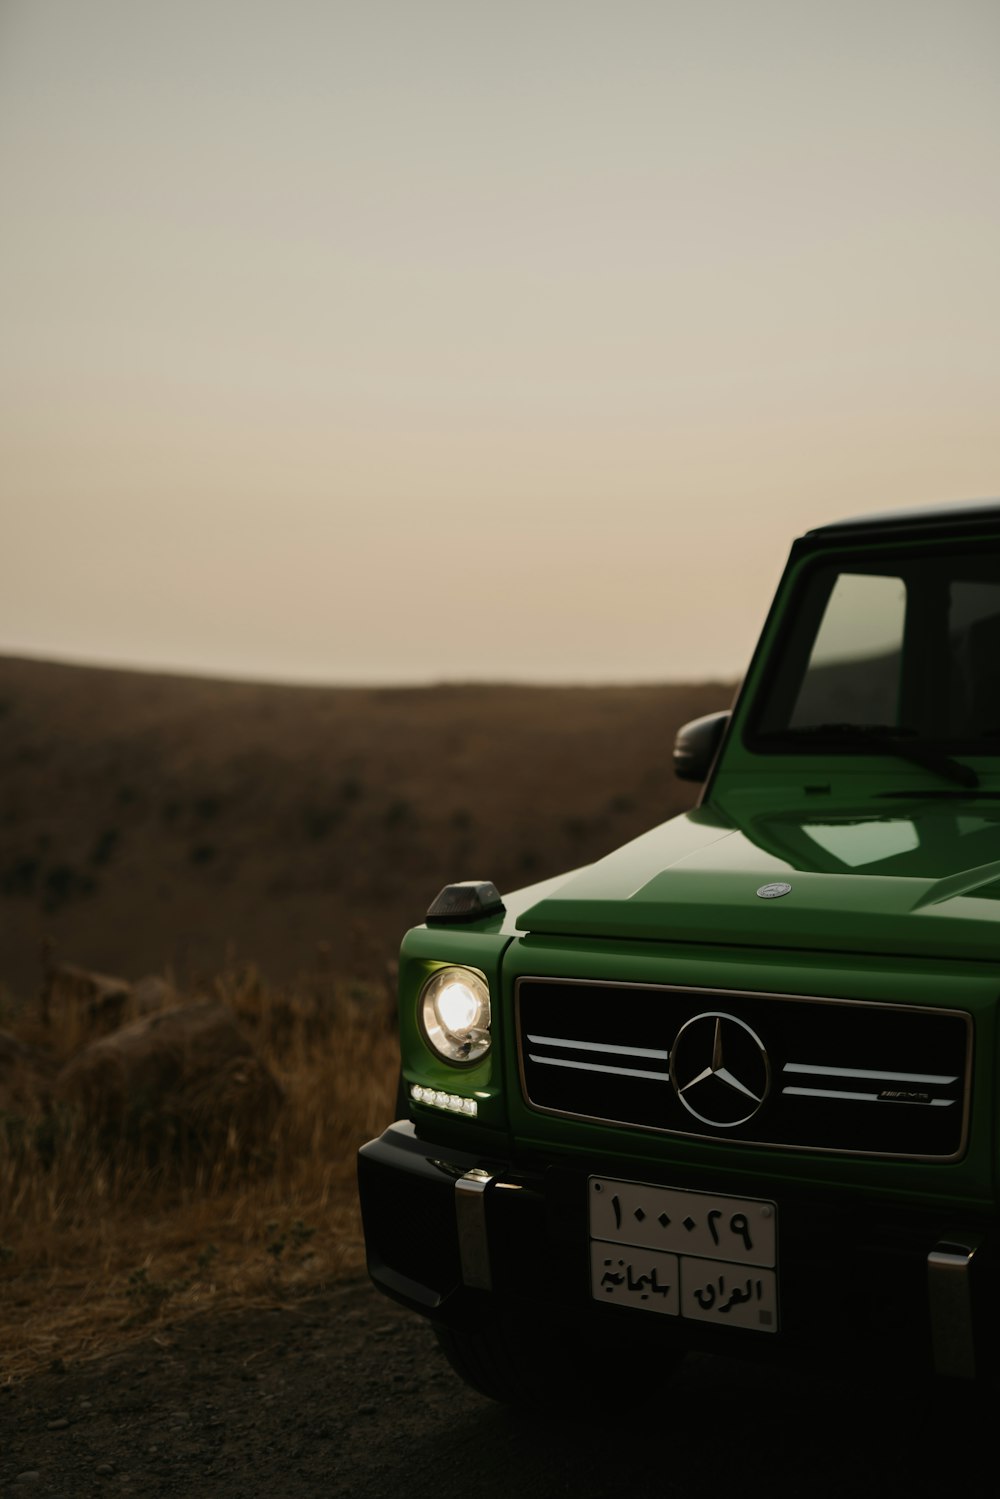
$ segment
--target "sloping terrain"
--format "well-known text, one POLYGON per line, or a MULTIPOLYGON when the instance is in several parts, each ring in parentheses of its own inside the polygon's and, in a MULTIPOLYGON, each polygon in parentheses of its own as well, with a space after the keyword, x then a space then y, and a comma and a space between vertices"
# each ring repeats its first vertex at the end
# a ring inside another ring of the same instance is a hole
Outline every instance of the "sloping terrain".
POLYGON ((678 724, 729 704, 732 684, 582 688, 458 685, 405 689, 283 687, 86 668, 7 658, 0 665, 0 982, 21 996, 38 989, 44 943, 60 958, 128 977, 169 968, 183 984, 232 960, 252 960, 279 982, 318 965, 352 976, 384 972, 405 927, 421 919, 431 897, 449 880, 480 876, 509 889, 587 862, 690 803, 694 789, 674 780, 669 757, 678 724))

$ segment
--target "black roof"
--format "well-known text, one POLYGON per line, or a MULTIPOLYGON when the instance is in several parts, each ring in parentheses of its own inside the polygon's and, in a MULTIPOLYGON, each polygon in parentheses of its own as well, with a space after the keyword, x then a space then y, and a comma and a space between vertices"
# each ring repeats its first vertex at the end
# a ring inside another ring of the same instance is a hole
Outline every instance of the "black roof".
POLYGON ((855 536, 866 537, 882 533, 898 536, 902 534, 920 536, 937 533, 978 531, 1000 529, 1000 500, 992 499, 853 517, 809 530, 799 541, 843 541, 855 536))

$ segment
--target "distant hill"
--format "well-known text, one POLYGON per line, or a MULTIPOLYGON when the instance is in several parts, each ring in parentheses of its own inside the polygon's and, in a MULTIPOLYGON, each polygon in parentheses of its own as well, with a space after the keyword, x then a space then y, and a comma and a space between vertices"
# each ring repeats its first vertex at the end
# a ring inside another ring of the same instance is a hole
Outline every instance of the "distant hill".
POLYGON ((405 927, 422 918, 429 900, 449 880, 481 876, 509 889, 591 860, 692 802, 693 788, 674 780, 669 761, 675 729, 681 722, 729 704, 732 684, 592 688, 464 685, 387 689, 284 687, 68 666, 0 657, 0 983, 23 995, 39 984, 41 945, 51 941, 57 957, 129 976, 169 967, 184 981, 218 969, 229 957, 254 960, 275 980, 315 967, 320 943, 335 972, 383 971, 405 927))

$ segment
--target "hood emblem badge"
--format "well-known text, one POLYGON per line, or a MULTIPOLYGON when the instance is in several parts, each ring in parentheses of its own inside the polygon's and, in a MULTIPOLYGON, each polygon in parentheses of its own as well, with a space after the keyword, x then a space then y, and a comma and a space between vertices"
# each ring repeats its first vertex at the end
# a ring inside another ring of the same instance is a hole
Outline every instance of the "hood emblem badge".
POLYGON ((676 1096, 685 1109, 701 1122, 720 1129, 728 1129, 747 1123, 760 1109, 770 1089, 770 1065, 766 1049, 758 1036, 743 1020, 722 1012, 711 1012, 698 1015, 687 1021, 677 1033, 670 1053, 669 1074, 676 1096))
POLYGON ((781 897, 790 893, 792 888, 790 884, 783 882, 774 882, 776 883, 765 884, 757 889, 756 894, 759 898, 770 900, 781 897))

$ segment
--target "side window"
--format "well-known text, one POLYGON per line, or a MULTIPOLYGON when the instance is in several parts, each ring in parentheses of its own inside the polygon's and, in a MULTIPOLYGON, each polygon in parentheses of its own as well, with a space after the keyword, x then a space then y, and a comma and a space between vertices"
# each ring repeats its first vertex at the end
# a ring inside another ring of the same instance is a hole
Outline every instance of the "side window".
POLYGON ((956 580, 950 585, 949 638, 951 660, 950 730, 953 735, 994 738, 1000 733, 1000 583, 993 580, 956 580))
POLYGON ((831 591, 809 659, 808 665, 789 720, 790 728, 803 728, 830 723, 894 726, 898 724, 900 676, 907 590, 899 576, 840 573, 831 591))

